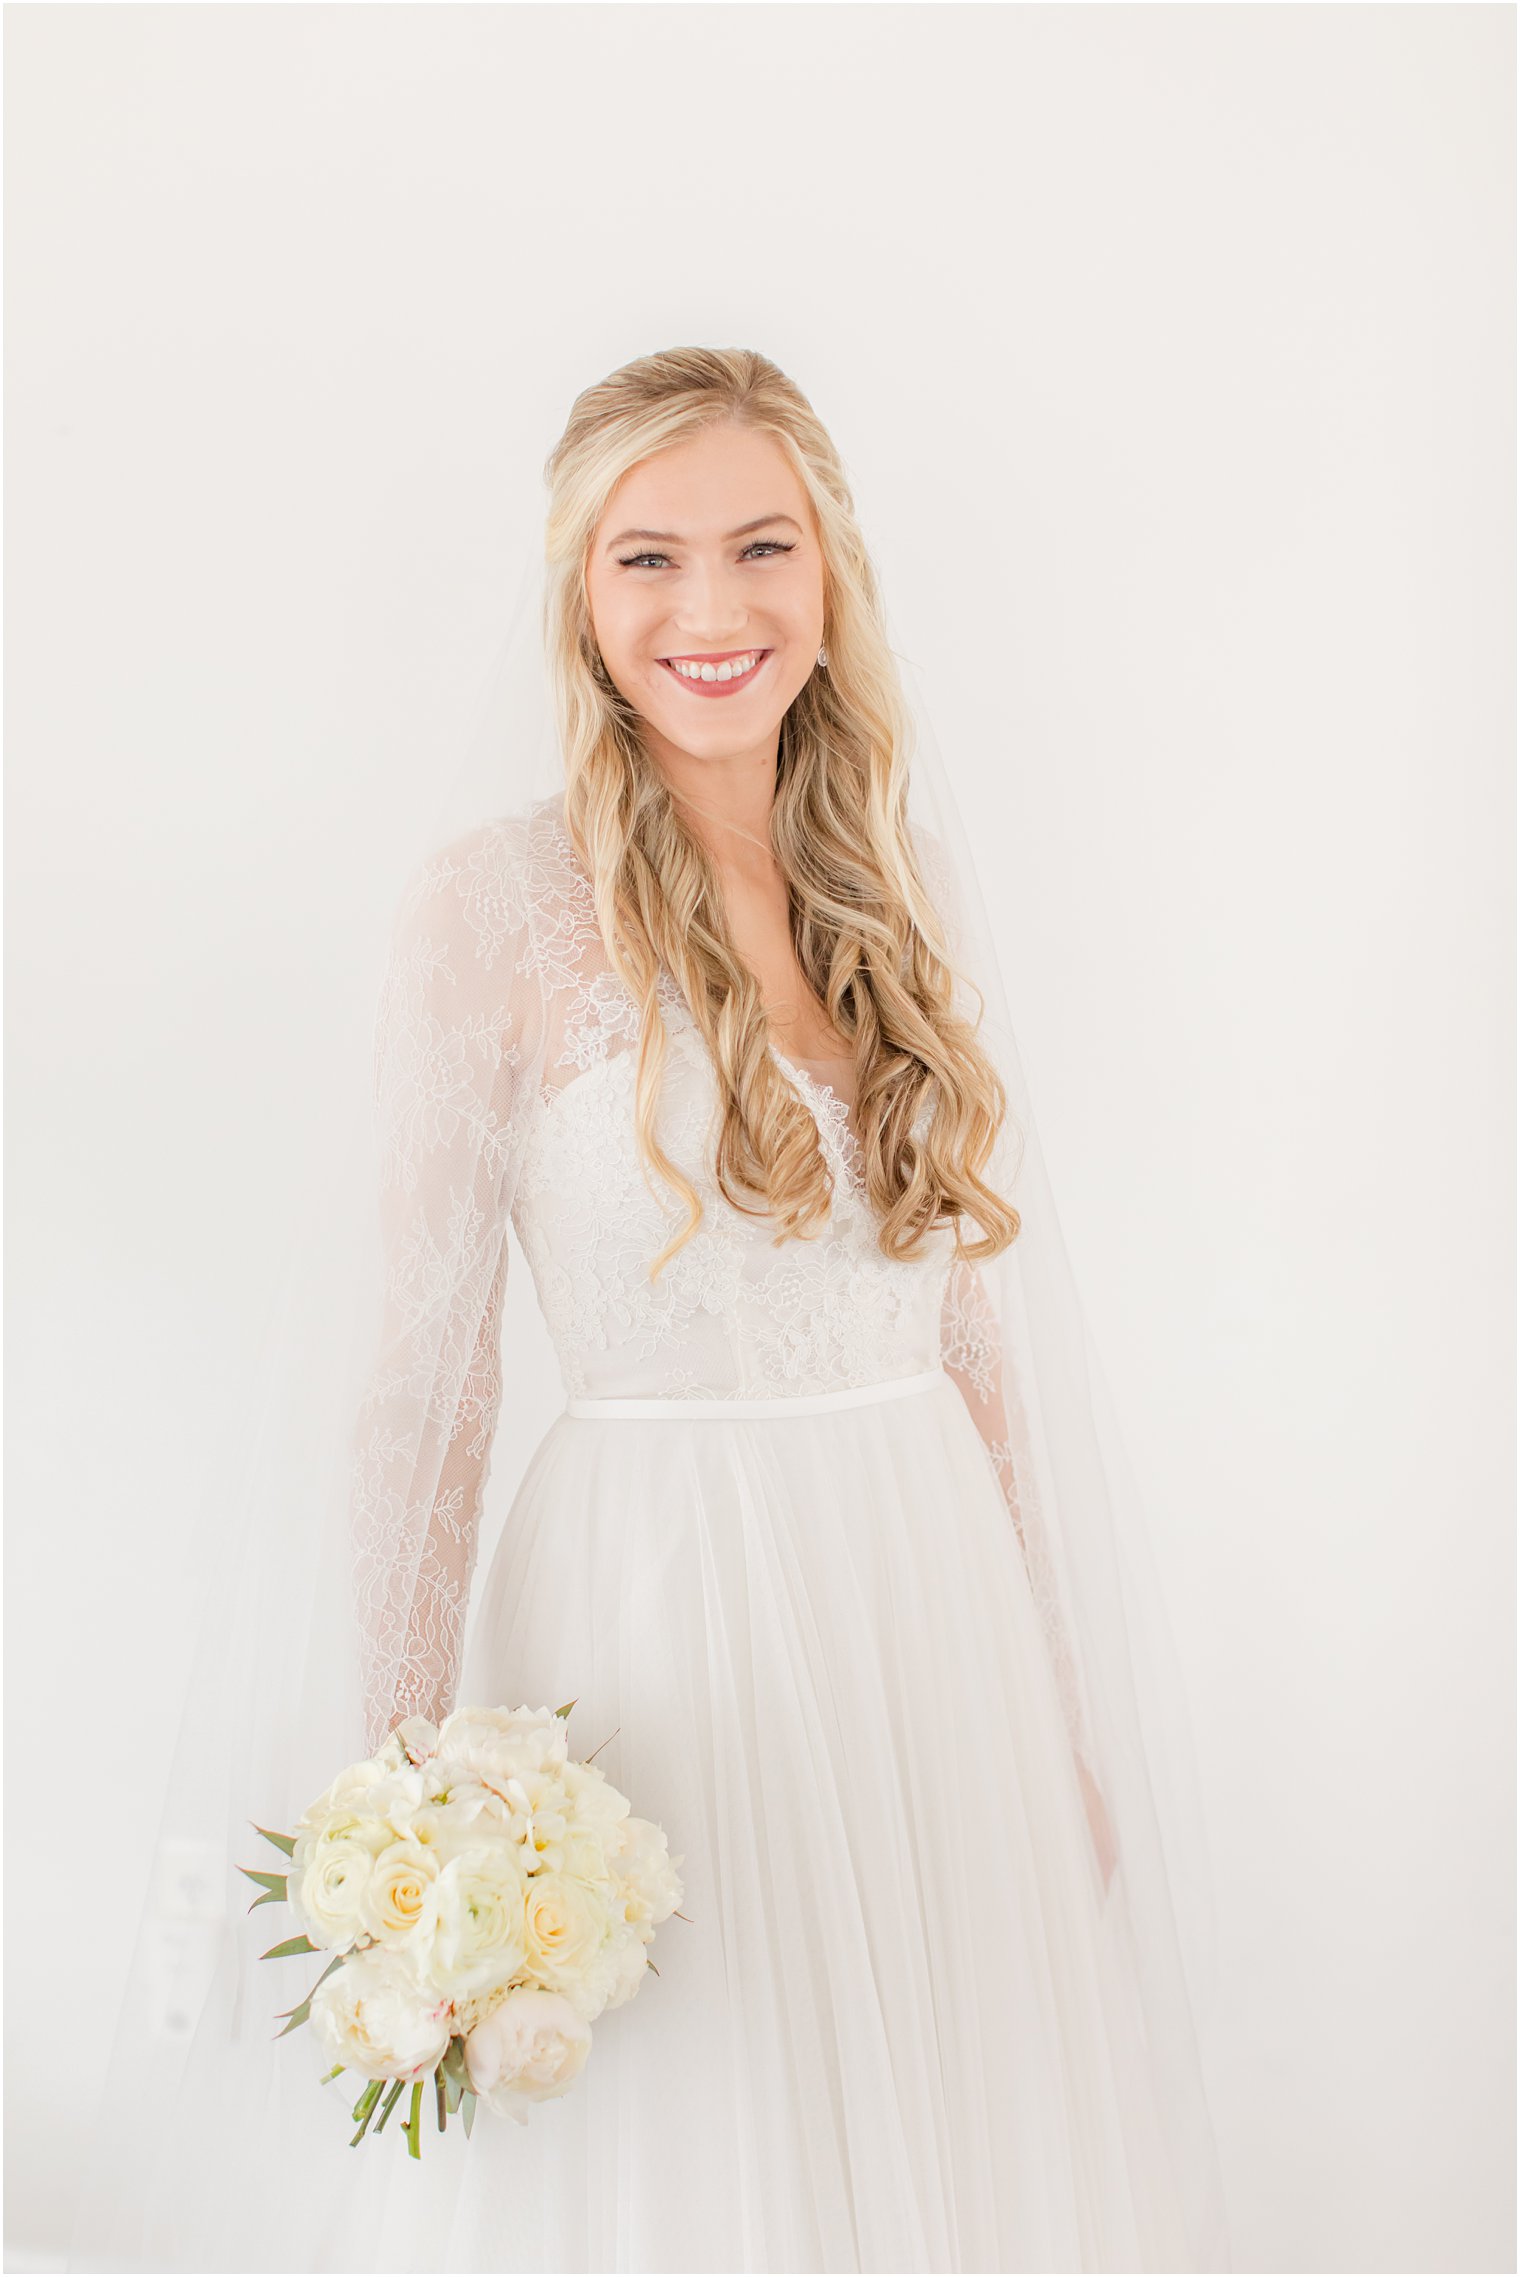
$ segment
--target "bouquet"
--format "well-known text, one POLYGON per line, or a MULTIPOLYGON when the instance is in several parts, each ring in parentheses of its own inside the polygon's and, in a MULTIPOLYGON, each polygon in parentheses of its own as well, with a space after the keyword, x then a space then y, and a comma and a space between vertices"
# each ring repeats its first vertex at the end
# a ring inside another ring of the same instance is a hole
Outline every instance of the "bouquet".
POLYGON ((276 2037, 309 2022, 334 2078, 346 2068, 368 2082, 353 2107, 356 2146, 374 2121, 379 2134, 408 2083, 411 2108, 402 2128, 411 2156, 420 2156, 422 2088, 433 2077, 438 2131, 457 2109, 468 2136, 477 2102, 523 2124, 533 2104, 566 2092, 587 2060, 594 2020, 632 1998, 643 1984, 655 1928, 677 1910, 683 1893, 662 1829, 630 1814, 630 1803, 591 1762, 569 1759, 565 1725, 573 1701, 560 1709, 459 1709, 437 1726, 423 1716, 402 1720, 375 1754, 343 1770, 288 1834, 255 1827, 290 1860, 283 1874, 239 1867, 261 1890, 249 1908, 279 1900, 289 1904, 300 1931, 259 1958, 331 1952, 329 1965, 276 2037))

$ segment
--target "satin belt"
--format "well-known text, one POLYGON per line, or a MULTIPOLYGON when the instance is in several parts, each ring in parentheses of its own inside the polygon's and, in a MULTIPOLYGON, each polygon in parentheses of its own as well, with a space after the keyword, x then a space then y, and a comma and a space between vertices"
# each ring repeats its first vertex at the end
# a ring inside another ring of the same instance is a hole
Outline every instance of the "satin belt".
POLYGON ((766 1419, 818 1413, 870 1404, 927 1390, 948 1379, 941 1366, 911 1376, 815 1394, 752 1398, 671 1398, 571 1397, 563 1412, 573 1417, 655 1419, 766 1419))

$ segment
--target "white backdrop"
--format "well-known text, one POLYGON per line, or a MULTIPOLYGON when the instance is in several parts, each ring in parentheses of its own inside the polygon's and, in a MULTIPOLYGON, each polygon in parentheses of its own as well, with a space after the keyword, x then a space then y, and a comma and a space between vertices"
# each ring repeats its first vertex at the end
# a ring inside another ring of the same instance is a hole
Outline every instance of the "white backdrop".
MULTIPOLYGON (((212 1445, 249 1425, 248 1396, 317 1117, 362 1081, 383 926, 399 881, 389 811, 467 722, 551 444, 575 391, 628 357, 684 341, 761 347, 799 379, 843 447, 902 642, 922 667, 1001 920, 1015 1013, 1069 1247, 1147 1504, 1197 1715, 1219 1893, 1219 1994, 1203 2034, 1241 2270, 1512 2269, 1513 8, 1480 6, 13 6, 6 19, 10 1143, 10 2267, 45 2267, 70 2190, 65 2052, 83 2062, 127 1951, 157 1794, 134 1754, 182 1680, 183 1557, 212 1445), (128 1729, 81 1871, 53 1882, 42 1845, 80 1827, 60 1772, 128 1729), (204 1253, 193 1163, 213 1158, 242 1201, 237 1247, 204 1253)), ((521 1380, 491 1481, 493 1524, 558 1396, 520 1258, 506 1333, 521 1380)))

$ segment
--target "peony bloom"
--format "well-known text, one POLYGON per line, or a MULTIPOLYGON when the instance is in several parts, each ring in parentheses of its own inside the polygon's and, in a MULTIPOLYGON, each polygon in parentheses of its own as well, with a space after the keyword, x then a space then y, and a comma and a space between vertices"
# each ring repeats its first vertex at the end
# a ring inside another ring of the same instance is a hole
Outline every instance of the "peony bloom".
POLYGON ((557 1772, 567 1759, 565 1721, 546 1708, 535 1710, 524 1706, 517 1709, 460 1709, 445 1719, 438 1731, 435 1761, 440 1767, 457 1770, 497 1784, 509 1777, 532 1771, 557 1772))
POLYGON ((431 2073, 446 2052, 452 2028, 448 2007, 424 1987, 400 1955, 373 1946, 352 1955, 320 1982, 311 1998, 310 2025, 329 2060, 370 2079, 413 2079, 431 2073))
POLYGON ((608 1846, 608 1865, 618 1889, 624 1919, 652 1935, 654 1927, 666 1920, 679 1905, 684 1891, 675 1869, 681 1860, 670 1856, 664 1832, 651 1822, 630 1816, 621 1823, 608 1846))
POLYGON ((567 1762, 560 1775, 574 1822, 610 1837, 618 1823, 629 1815, 629 1799, 609 1782, 599 1768, 589 1763, 567 1762))
POLYGON ((530 2105, 563 2094, 583 2067, 591 2045, 591 2028, 564 1999, 551 1992, 525 1988, 513 1990, 470 2032, 464 2043, 465 2066, 473 2089, 491 2111, 526 2124, 530 2105))

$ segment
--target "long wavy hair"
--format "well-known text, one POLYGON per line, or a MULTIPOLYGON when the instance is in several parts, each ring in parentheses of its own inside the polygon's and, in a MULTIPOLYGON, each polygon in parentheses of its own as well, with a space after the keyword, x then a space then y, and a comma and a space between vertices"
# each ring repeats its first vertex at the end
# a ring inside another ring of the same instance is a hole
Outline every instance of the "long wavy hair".
POLYGON ((544 639, 566 777, 565 825, 589 876, 610 959, 641 1008, 635 1117, 644 1163, 684 1198, 688 1219, 651 1265, 653 1278, 694 1233, 703 1216, 700 1194, 659 1144, 654 1123, 668 1041, 656 994, 662 964, 679 985, 718 1072, 724 1103, 712 1172, 733 1207, 776 1218, 776 1241, 812 1237, 830 1213, 831 1180, 812 1115, 773 1057, 759 982, 735 949, 713 860, 683 818, 598 650, 585 586, 590 547, 613 489, 634 465, 718 422, 738 423, 771 434, 786 453, 812 503, 824 564, 826 670, 815 670, 782 721, 769 838, 788 885, 792 942, 803 976, 853 1052, 864 1179, 885 1255, 915 1257, 930 1227, 954 1223, 957 1253, 973 1261, 998 1255, 1019 1233, 1019 1213, 981 1180, 1008 1106, 1004 1083, 953 1000, 953 969, 906 816, 910 723, 866 550, 838 452, 804 395, 776 365, 755 351, 677 348, 631 361, 579 395, 549 460, 544 639), (923 1134, 914 1135, 925 1100, 933 1104, 923 1134))

